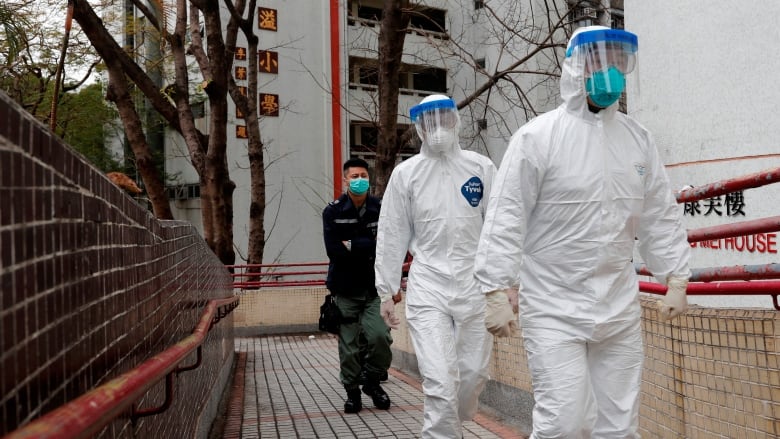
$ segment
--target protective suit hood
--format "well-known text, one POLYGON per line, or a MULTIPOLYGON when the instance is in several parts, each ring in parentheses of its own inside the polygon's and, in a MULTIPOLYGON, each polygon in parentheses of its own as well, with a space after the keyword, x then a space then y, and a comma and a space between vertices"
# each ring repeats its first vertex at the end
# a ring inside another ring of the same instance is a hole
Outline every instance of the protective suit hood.
POLYGON ((447 96, 441 95, 430 95, 422 100, 419 104, 410 109, 410 116, 415 126, 418 135, 422 142, 421 151, 423 156, 435 158, 443 158, 458 155, 461 150, 459 144, 459 137, 460 121, 455 102, 447 96))
MULTIPOLYGON (((587 96, 585 89, 584 67, 578 64, 578 58, 566 57, 563 62, 560 83, 560 92, 566 111, 574 115, 587 120, 594 120, 608 118, 612 118, 618 107, 617 103, 613 104, 597 113, 591 112, 588 107, 587 96)), ((603 26, 586 26, 577 29, 573 32, 568 44, 571 45, 572 40, 580 33, 593 30, 607 30, 610 28, 603 26)))

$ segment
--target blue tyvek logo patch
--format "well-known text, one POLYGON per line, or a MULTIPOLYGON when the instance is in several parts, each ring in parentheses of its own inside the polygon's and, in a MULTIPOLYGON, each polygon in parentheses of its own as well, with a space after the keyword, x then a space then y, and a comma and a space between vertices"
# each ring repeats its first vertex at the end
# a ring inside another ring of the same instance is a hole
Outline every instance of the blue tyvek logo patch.
POLYGON ((484 187, 482 182, 480 178, 474 176, 469 179, 461 188, 461 192, 471 206, 476 207, 478 206, 483 196, 483 191, 484 187))

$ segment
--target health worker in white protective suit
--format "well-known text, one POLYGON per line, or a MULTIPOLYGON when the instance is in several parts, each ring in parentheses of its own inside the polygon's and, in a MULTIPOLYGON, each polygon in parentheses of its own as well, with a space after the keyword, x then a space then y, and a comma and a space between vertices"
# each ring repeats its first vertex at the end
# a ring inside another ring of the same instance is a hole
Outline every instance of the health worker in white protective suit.
POLYGON ((485 297, 478 288, 474 276, 474 259, 492 182, 496 169, 491 159, 476 152, 461 150, 459 143, 460 120, 454 101, 446 96, 432 94, 410 109, 411 118, 422 141, 420 153, 402 162, 393 170, 383 197, 379 220, 375 264, 376 286, 382 302, 380 311, 388 326, 396 329, 399 323, 391 297, 400 287, 402 267, 407 251, 413 256, 407 283, 406 318, 423 383, 424 407, 423 438, 461 438, 461 423, 472 419, 478 409, 478 398, 486 382, 493 337, 484 329, 485 297))
POLYGON ((670 183, 651 136, 640 123, 617 111, 619 98, 637 61, 637 38, 633 33, 597 26, 577 29, 570 39, 562 69, 560 87, 563 103, 556 109, 530 121, 513 135, 496 177, 476 259, 476 276, 488 299, 486 321, 494 323, 496 333, 507 328, 515 319, 505 289, 520 284, 519 307, 523 338, 534 391, 533 438, 638 438, 638 410, 643 358, 638 281, 632 261, 636 237, 640 256, 657 279, 669 287, 657 311, 662 319, 673 318, 685 311, 690 249, 670 183))

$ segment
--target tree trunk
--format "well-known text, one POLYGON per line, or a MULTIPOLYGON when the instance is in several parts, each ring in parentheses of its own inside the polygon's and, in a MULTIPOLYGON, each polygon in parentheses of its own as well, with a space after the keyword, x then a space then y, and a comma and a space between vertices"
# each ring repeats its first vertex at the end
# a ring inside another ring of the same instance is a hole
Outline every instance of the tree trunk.
POLYGON ((127 138, 136 161, 136 166, 140 174, 152 205, 155 216, 161 219, 173 219, 169 201, 160 175, 154 163, 150 149, 145 137, 141 120, 135 109, 135 105, 129 92, 127 81, 120 67, 107 59, 107 65, 109 73, 109 85, 106 99, 115 103, 124 127, 127 138))
POLYGON ((400 149, 397 136, 398 99, 400 82, 399 74, 407 26, 410 20, 410 16, 408 12, 409 0, 389 0, 384 2, 383 16, 381 21, 378 45, 379 49, 378 92, 379 107, 378 112, 378 137, 376 151, 374 194, 382 197, 400 149))
MULTIPOLYGON (((257 99, 248 99, 240 93, 235 82, 231 77, 229 85, 230 94, 236 105, 245 116, 248 138, 248 158, 250 166, 250 193, 251 197, 249 213, 249 235, 247 259, 247 264, 263 264, 265 237, 264 221, 266 188, 264 158, 264 145, 262 141, 259 123, 257 99)), ((236 11, 232 15, 226 35, 226 47, 228 53, 234 53, 237 30, 241 28, 247 39, 247 46, 248 82, 247 95, 253 97, 258 96, 257 80, 258 76, 258 38, 254 31, 256 0, 249 0, 247 19, 239 18, 244 10, 244 4, 242 0, 238 0, 235 4, 236 11)), ((261 280, 250 278, 249 280, 261 280)))
POLYGON ((232 57, 227 57, 223 38, 219 7, 218 2, 205 2, 203 12, 205 24, 207 49, 209 60, 208 70, 203 73, 205 78, 211 77, 211 83, 205 88, 209 98, 210 117, 209 138, 206 159, 206 178, 209 191, 213 197, 211 207, 211 216, 213 223, 213 236, 212 249, 224 264, 231 265, 235 263, 235 252, 233 246, 233 208, 232 195, 236 185, 230 180, 226 154, 227 134, 227 107, 228 79, 232 73, 232 57))

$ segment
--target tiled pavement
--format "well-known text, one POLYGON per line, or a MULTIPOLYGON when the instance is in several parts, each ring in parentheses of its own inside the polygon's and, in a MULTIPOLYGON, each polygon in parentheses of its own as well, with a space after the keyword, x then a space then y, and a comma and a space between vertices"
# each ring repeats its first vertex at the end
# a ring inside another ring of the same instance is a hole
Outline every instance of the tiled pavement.
MULTIPOLYGON (((328 334, 317 333, 311 339, 309 335, 273 335, 262 337, 236 338, 237 363, 223 435, 224 439, 277 438, 419 438, 422 424, 423 396, 419 380, 394 369, 390 369, 388 381, 382 384, 392 400, 391 408, 387 411, 374 409, 369 397, 363 395, 363 410, 357 414, 343 414, 343 405, 345 394, 339 381, 337 338, 328 334)), ((520 433, 485 413, 480 412, 474 420, 464 425, 464 438, 524 438, 520 433)))

